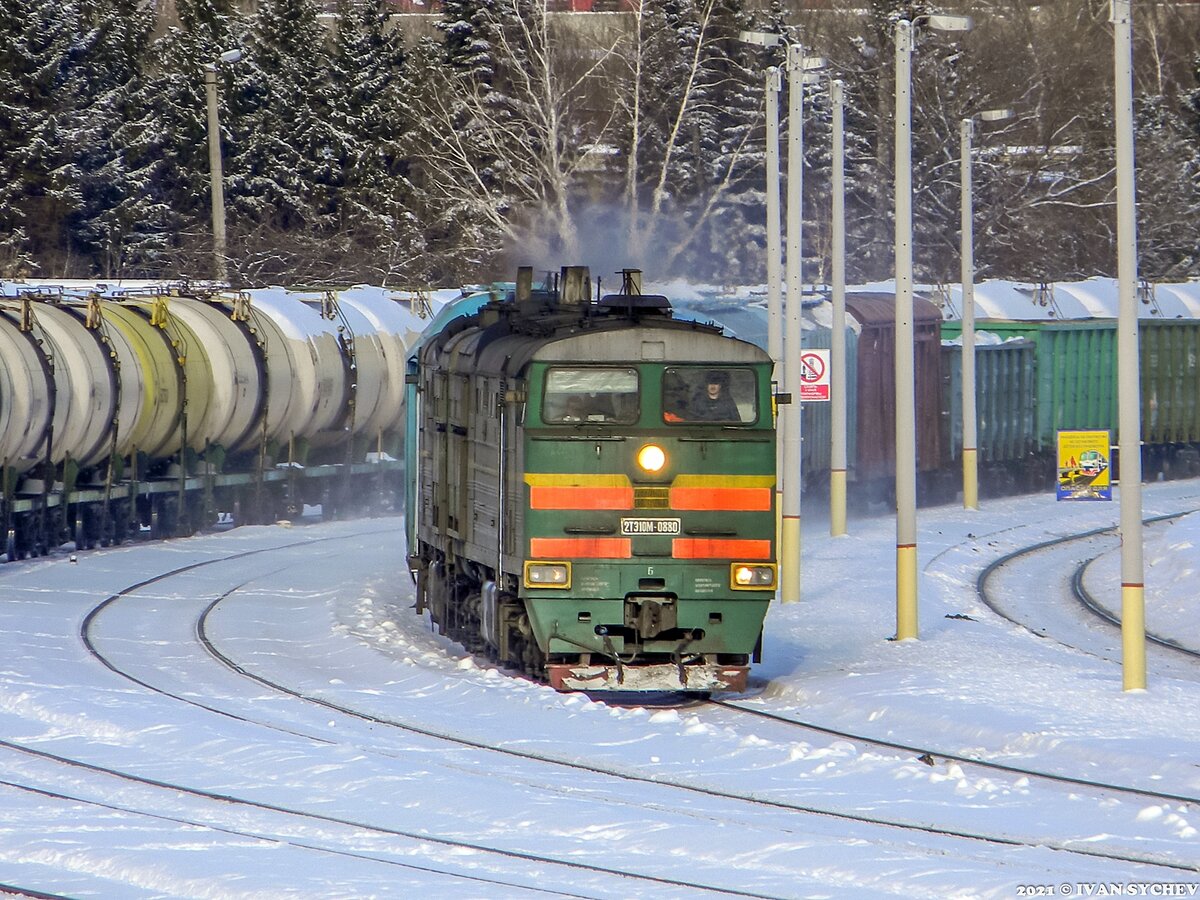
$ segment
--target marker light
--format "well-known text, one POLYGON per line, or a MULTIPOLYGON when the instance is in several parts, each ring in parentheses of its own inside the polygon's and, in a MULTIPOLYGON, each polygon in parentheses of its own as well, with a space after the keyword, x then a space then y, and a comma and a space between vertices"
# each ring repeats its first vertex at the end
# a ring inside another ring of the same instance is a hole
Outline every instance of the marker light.
POLYGON ((772 564, 733 563, 731 567, 731 588, 736 589, 765 589, 774 588, 776 583, 776 567, 772 564))
POLYGON ((645 471, 651 473, 658 473, 666 465, 666 454, 662 448, 653 444, 649 444, 642 447, 637 453, 637 464, 645 471))
POLYGON ((529 588, 551 588, 568 589, 571 585, 571 577, 570 562, 542 562, 526 561, 524 569, 524 585, 529 588))

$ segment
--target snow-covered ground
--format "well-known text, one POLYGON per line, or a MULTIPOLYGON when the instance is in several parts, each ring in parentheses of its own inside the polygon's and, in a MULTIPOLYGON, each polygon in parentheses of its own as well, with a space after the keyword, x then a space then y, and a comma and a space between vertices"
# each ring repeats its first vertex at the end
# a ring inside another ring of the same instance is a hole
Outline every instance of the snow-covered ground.
MULTIPOLYGON (((1045 637, 994 615, 974 593, 984 566, 1020 547, 1116 523, 1117 503, 1058 503, 1048 495, 985 502, 982 511, 920 510, 921 640, 894 643, 894 521, 887 517, 852 519, 849 536, 830 539, 816 504, 805 508, 802 603, 772 608, 753 692, 737 704, 860 736, 856 739, 749 716, 742 709, 696 704, 642 708, 554 691, 494 670, 436 634, 413 611, 398 519, 236 529, 223 534, 4 565, 0 573, 0 886, 71 897, 516 897, 543 895, 595 897, 846 897, 1193 896, 1200 888, 1200 747, 1200 666, 1151 652, 1148 691, 1122 692, 1120 652, 1072 641, 1070 613, 1048 614, 1060 600, 1045 568, 1067 569, 1066 556, 1002 579, 1003 604, 1045 637), (1145 794, 1044 781, 1016 768, 1141 789, 1145 794), (1011 769, 982 768, 947 756, 987 758, 1011 769)), ((1200 514, 1146 527, 1147 620, 1149 629, 1200 647, 1195 571, 1200 514)), ((1200 509, 1200 482, 1147 485, 1146 516, 1200 509)), ((1088 585, 1107 604, 1119 606, 1119 563, 1110 549, 1089 571, 1088 585)))

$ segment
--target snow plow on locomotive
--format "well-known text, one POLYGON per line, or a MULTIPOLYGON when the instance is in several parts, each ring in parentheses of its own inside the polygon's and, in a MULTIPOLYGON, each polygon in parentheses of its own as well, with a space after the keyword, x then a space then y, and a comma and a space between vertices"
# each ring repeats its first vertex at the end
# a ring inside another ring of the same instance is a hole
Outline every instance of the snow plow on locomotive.
POLYGON ((409 563, 417 584, 417 604, 444 634, 563 690, 628 691, 737 691, 745 688, 750 663, 760 652, 762 623, 776 585, 775 506, 775 443, 769 355, 713 326, 673 319, 667 298, 640 294, 639 273, 624 271, 621 291, 593 300, 586 268, 564 268, 559 278, 535 289, 531 269, 522 269, 514 289, 427 336, 410 367, 410 456, 409 563))

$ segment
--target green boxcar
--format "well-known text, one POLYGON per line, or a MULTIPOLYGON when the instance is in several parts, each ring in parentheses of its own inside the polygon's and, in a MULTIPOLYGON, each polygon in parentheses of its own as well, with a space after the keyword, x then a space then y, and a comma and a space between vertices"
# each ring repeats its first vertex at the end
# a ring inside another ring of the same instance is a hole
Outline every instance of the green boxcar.
MULTIPOLYGON (((978 457, 981 464, 1019 463, 1028 460, 1038 449, 1035 396, 1036 372, 1036 344, 1028 340, 1018 340, 992 345, 976 345, 976 401, 978 457)), ((948 445, 951 462, 962 461, 962 349, 960 345, 943 346, 943 372, 946 379, 944 408, 948 411, 948 445)))
MULTIPOLYGON (((1038 452, 1053 453, 1058 430, 1108 430, 1115 442, 1118 433, 1117 348, 1116 321, 1109 319, 1040 322, 978 321, 976 330, 991 332, 1006 338, 1026 338, 1036 345, 1036 391, 1030 404, 1036 408, 1036 438, 1038 452)), ((1200 322, 1188 319, 1144 319, 1139 320, 1139 352, 1141 395, 1141 440, 1159 453, 1166 453, 1171 446, 1200 442, 1200 322)), ((945 321, 942 328, 943 338, 956 337, 961 333, 961 322, 945 321)), ((1014 393, 1025 389, 1023 384, 1012 387, 1014 393)), ((985 385, 980 382, 978 396, 982 398, 985 385)))
MULTIPOLYGON (((981 320, 975 330, 990 332, 1007 339, 1016 337, 1030 339, 1036 346, 1036 395, 1029 400, 1036 409, 1035 432, 1038 452, 1047 452, 1056 446, 1057 430, 1115 430, 1117 415, 1116 373, 1116 324, 1110 320, 1035 322, 1005 322, 981 320)), ((943 338, 961 335, 961 323, 946 321, 942 328, 943 338)))
POLYGON ((1140 324, 1140 358, 1142 401, 1142 438, 1147 444, 1162 445, 1200 442, 1200 324, 1193 320, 1143 320, 1140 324))

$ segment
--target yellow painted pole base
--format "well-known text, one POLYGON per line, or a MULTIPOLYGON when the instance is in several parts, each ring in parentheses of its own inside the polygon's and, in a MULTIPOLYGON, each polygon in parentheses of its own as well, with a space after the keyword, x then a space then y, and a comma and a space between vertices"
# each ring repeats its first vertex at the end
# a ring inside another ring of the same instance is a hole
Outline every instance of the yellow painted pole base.
POLYGON ((780 555, 780 601, 786 604, 798 602, 801 598, 800 531, 800 518, 795 516, 784 516, 782 520, 780 555))
POLYGON ((897 545, 897 583, 896 587, 897 607, 897 619, 896 640, 916 639, 918 635, 917 572, 917 545, 897 545))
POLYGON ((977 449, 973 448, 968 449, 964 448, 963 453, 963 504, 966 509, 979 509, 978 484, 977 449))
POLYGON ((831 470, 830 481, 830 536, 840 536, 847 533, 847 514, 846 510, 847 496, 846 469, 831 470))
POLYGON ((1121 622, 1123 653, 1123 689, 1127 691, 1146 689, 1144 586, 1140 584, 1122 584, 1122 613, 1121 622))

